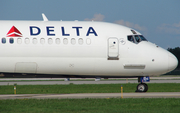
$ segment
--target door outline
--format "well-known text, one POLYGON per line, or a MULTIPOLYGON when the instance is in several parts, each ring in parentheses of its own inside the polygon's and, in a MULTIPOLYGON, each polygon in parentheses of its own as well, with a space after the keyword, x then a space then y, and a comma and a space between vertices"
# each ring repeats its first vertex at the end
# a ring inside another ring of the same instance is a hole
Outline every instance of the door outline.
POLYGON ((118 39, 114 37, 110 37, 109 39, 108 37, 108 43, 107 47, 108 45, 108 51, 107 49, 108 53, 108 60, 119 60, 119 43, 118 39))

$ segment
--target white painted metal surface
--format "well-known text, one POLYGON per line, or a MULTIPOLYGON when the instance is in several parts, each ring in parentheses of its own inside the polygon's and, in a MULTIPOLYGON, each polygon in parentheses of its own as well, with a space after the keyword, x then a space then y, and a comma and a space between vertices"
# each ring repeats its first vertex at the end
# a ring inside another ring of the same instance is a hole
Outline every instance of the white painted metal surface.
POLYGON ((167 51, 148 41, 142 41, 138 43, 134 43, 128 40, 128 36, 142 35, 136 31, 137 34, 133 34, 130 28, 119 25, 102 22, 92 22, 70 21, 49 21, 44 17, 44 21, 0 21, 0 73, 20 73, 43 74, 69 75, 92 76, 105 76, 109 78, 113 76, 119 77, 124 76, 152 76, 166 73, 176 68, 177 64, 177 58, 173 55, 167 51), (27 64, 27 66, 20 65, 16 63, 27 64), (110 57, 114 57, 117 59, 107 59, 110 57), (30 64, 35 62, 36 66, 35 66, 30 64), (10 43, 10 38, 14 39, 10 43), (7 41, 4 43, 3 38, 7 41), (22 66, 22 70, 20 69, 22 66))

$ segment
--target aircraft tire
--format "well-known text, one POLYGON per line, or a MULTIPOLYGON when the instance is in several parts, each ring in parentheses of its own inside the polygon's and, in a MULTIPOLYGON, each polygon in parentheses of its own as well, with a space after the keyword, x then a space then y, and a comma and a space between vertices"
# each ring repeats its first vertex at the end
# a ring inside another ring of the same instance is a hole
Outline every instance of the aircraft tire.
POLYGON ((147 92, 148 88, 148 85, 144 83, 141 83, 137 85, 137 92, 147 92))

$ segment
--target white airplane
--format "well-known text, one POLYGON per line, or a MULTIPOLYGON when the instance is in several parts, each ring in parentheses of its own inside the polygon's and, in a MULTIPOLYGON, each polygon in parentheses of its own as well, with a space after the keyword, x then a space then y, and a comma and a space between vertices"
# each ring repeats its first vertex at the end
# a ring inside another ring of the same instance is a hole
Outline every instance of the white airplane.
POLYGON ((62 77, 69 78, 74 77, 91 78, 95 78, 99 77, 104 78, 118 78, 123 77, 128 78, 137 77, 140 84, 137 87, 137 91, 146 92, 148 88, 147 84, 143 83, 150 81, 149 76, 162 75, 175 69, 178 63, 177 58, 172 54, 166 50, 146 40, 143 35, 131 28, 119 25, 104 22, 84 21, 49 21, 43 13, 43 21, 0 21, 0 67, 1 77, 62 77))

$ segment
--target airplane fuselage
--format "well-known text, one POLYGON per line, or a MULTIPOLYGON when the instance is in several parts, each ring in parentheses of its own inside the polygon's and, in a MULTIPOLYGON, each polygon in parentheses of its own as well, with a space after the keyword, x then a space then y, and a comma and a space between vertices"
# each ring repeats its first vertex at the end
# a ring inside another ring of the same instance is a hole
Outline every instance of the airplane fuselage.
POLYGON ((129 77, 148 76, 152 76, 166 73, 175 69, 177 65, 177 61, 176 57, 169 52, 148 41, 138 32, 130 28, 119 25, 102 22, 92 22, 70 21, 0 21, 0 39, 0 72, 4 75, 9 74, 20 74, 24 75, 28 74, 37 75, 55 75, 57 78, 61 75, 67 76, 92 77, 105 77, 109 78, 114 77, 129 77))

